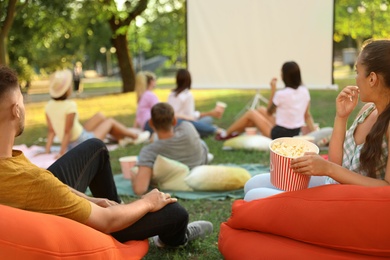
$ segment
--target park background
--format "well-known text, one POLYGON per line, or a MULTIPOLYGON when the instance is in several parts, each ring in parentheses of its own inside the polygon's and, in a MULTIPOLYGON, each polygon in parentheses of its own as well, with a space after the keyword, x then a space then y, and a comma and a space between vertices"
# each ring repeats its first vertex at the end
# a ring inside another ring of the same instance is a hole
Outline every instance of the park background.
MULTIPOLYGON (((7 64, 18 71, 25 94, 26 112, 26 129, 24 134, 16 140, 17 144, 42 145, 47 132, 44 113, 44 106, 49 99, 47 81, 48 77, 53 71, 64 68, 72 68, 77 61, 82 61, 85 77, 83 83, 84 91, 78 96, 74 96, 79 107, 80 119, 85 120, 98 111, 102 111, 108 116, 114 117, 127 125, 132 125, 136 108, 134 89, 134 74, 139 70, 149 68, 155 71, 158 76, 156 93, 161 101, 165 101, 170 91, 174 86, 174 74, 177 69, 186 66, 185 8, 185 0, 142 0, 125 2, 123 8, 116 5, 114 1, 85 1, 55 0, 50 1, 0 0, 0 10, 8 10, 0 14, 0 64, 7 64), (127 47, 129 69, 124 73, 120 73, 123 50, 117 46, 127 47), (154 60, 162 60, 157 67, 146 67, 154 60), (9 15, 14 11, 11 24, 9 15)), ((334 82, 341 88, 349 84, 354 84, 354 67, 344 54, 355 53, 366 39, 375 38, 388 38, 390 18, 387 1, 377 0, 366 1, 344 0, 335 0, 334 33, 334 82)), ((151 249, 145 259, 222 259, 217 247, 219 224, 229 218, 232 198, 219 201, 197 200, 183 200, 179 201, 189 210, 191 220, 204 219, 212 221, 215 228, 214 234, 203 241, 196 241, 188 247, 176 251, 151 249)), ((213 108, 217 100, 223 100, 229 105, 224 117, 215 123, 226 129, 236 116, 252 100, 256 90, 193 90, 198 110, 205 110, 213 108)), ((211 137, 205 139, 215 157, 213 164, 236 163, 259 163, 266 166, 269 164, 269 153, 254 151, 222 151, 223 142, 218 142, 211 137)), ((311 111, 315 120, 322 127, 332 125, 335 110, 334 103, 338 90, 311 90, 312 104, 311 111)), ((118 149, 110 153, 114 173, 120 173, 118 157, 137 154, 143 145, 137 145, 118 149)), ((268 90, 261 90, 262 95, 268 98, 268 90)), ((136 198, 124 197, 125 201, 131 201, 136 198)))

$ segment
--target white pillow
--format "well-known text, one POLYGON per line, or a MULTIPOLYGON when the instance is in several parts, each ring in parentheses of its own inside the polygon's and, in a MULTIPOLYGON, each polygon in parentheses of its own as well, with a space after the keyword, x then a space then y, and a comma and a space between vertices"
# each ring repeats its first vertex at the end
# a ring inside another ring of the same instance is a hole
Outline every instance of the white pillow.
POLYGON ((333 130, 333 128, 331 127, 325 127, 313 132, 312 132, 306 135, 313 137, 314 137, 314 143, 316 143, 318 147, 328 146, 333 130))
POLYGON ((192 191, 193 189, 188 186, 184 180, 185 177, 189 174, 190 170, 188 166, 179 162, 165 157, 160 155, 158 155, 154 164, 153 169, 153 174, 152 178, 151 183, 157 187, 162 190, 185 191, 192 191))
POLYGON ((251 177, 249 173, 246 169, 239 167, 222 166, 212 165, 201 165, 203 166, 198 166, 192 169, 189 175, 185 178, 185 182, 192 188, 195 190, 206 191, 221 191, 234 190, 243 188, 245 184, 251 177))
POLYGON ((242 135, 226 140, 224 143, 224 148, 239 149, 255 150, 264 151, 268 151, 269 149, 269 144, 273 141, 269 138, 261 135, 242 135))

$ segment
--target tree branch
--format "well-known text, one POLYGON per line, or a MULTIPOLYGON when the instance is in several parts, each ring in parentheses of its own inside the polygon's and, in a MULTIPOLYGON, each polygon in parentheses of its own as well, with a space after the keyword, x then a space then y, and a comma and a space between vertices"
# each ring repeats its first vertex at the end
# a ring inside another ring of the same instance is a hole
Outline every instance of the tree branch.
POLYGON ((137 5, 133 10, 133 11, 129 13, 128 17, 123 22, 125 25, 129 25, 132 20, 133 20, 139 15, 147 8, 148 0, 140 0, 137 5))
POLYGON ((0 35, 4 36, 8 35, 9 32, 12 26, 12 22, 13 23, 16 11, 16 4, 18 0, 9 0, 9 3, 7 7, 7 12, 6 17, 4 21, 3 25, 0 31, 0 35))

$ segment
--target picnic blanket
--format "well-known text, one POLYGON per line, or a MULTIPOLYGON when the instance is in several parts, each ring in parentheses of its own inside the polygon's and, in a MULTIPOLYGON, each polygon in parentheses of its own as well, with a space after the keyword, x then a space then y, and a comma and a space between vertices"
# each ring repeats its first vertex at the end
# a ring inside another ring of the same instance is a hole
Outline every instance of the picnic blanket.
MULTIPOLYGON (((238 190, 226 191, 207 191, 171 191, 167 190, 172 196, 177 198, 191 200, 200 199, 219 200, 223 200, 227 198, 239 199, 244 197, 244 192, 243 188, 238 190)), ((132 190, 131 181, 127 179, 123 178, 123 174, 115 174, 114 178, 117 188, 118 194, 128 196, 137 197, 132 190)), ((259 164, 224 164, 224 166, 228 166, 239 167, 245 168, 252 176, 263 173, 269 172, 269 167, 259 164)))
MULTIPOLYGON (((55 157, 60 148, 59 146, 52 146, 52 154, 45 154, 45 147, 36 145, 28 146, 24 144, 20 145, 15 145, 12 149, 21 150, 30 161, 39 167, 46 169, 56 160, 55 157)), ((182 199, 194 200, 195 199, 223 200, 227 198, 239 199, 244 197, 244 192, 243 188, 238 190, 226 191, 208 191, 210 192, 202 191, 194 191, 190 192, 178 191, 172 191, 166 190, 173 196, 182 199)), ((138 197, 132 190, 131 181, 123 178, 123 174, 114 174, 114 178, 119 195, 138 197)), ((269 167, 259 164, 224 164, 224 166, 241 167, 247 170, 252 176, 263 173, 269 172, 269 167)), ((119 147, 115 144, 107 145, 108 150, 113 150, 119 147)), ((91 194, 89 190, 87 190, 86 194, 91 194)))
MULTIPOLYGON (((58 153, 60 150, 60 146, 52 146, 51 149, 52 153, 48 154, 45 153, 45 146, 33 145, 29 147, 24 144, 20 144, 22 145, 14 145, 13 148, 15 150, 19 150, 23 152, 26 158, 28 158, 31 162, 39 167, 46 169, 52 164, 54 163, 56 159, 55 158, 58 153)), ((114 150, 119 146, 116 144, 108 144, 106 148, 110 151, 114 150)))

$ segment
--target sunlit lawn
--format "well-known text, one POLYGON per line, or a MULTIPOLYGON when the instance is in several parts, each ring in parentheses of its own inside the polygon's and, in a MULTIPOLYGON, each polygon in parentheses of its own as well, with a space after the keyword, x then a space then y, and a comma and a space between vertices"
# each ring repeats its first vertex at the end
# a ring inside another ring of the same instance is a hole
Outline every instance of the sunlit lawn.
MULTIPOLYGON (((220 223, 224 221, 229 217, 232 200, 228 199, 223 201, 194 200, 180 201, 189 211, 191 220, 205 219, 213 222, 215 230, 213 235, 202 241, 197 241, 184 249, 176 250, 158 250, 152 246, 145 259, 222 259, 217 247, 217 242, 220 223)), ((113 94, 82 99, 77 99, 80 119, 84 121, 98 111, 102 111, 107 116, 114 117, 128 126, 132 126, 136 107, 134 92, 126 94, 113 94)), ((222 119, 215 122, 219 127, 227 128, 234 119, 236 115, 250 103, 256 92, 255 90, 193 90, 195 97, 197 109, 202 110, 212 109, 218 100, 226 102, 228 106, 222 119)), ((46 135, 46 127, 44 113, 44 106, 46 102, 26 103, 26 129, 24 134, 16 140, 17 144, 24 143, 28 145, 38 144, 43 145, 42 140, 46 135)), ((222 142, 215 141, 213 137, 205 138, 205 140, 214 156, 213 164, 230 163, 242 164, 247 163, 259 163, 267 166, 269 162, 269 154, 265 152, 245 151, 222 151, 222 142)), ((339 92, 334 90, 311 90, 311 112, 316 122, 320 123, 320 127, 332 126, 335 112, 334 100, 339 92)), ((125 155, 134 155, 138 154, 142 146, 138 145, 118 149, 110 153, 113 171, 115 174, 120 173, 118 158, 125 155)), ((173 79, 164 79, 164 87, 156 89, 155 92, 161 101, 166 101, 173 82, 173 79)), ((99 88, 120 88, 115 82, 110 86, 100 83, 95 85, 90 83, 84 87, 86 92, 92 92, 99 88)), ((352 78, 335 82, 341 87, 347 84, 355 84, 352 78)), ((268 98, 268 90, 260 91, 264 96, 268 98)), ((123 199, 129 201, 135 198, 127 198, 123 199)))

